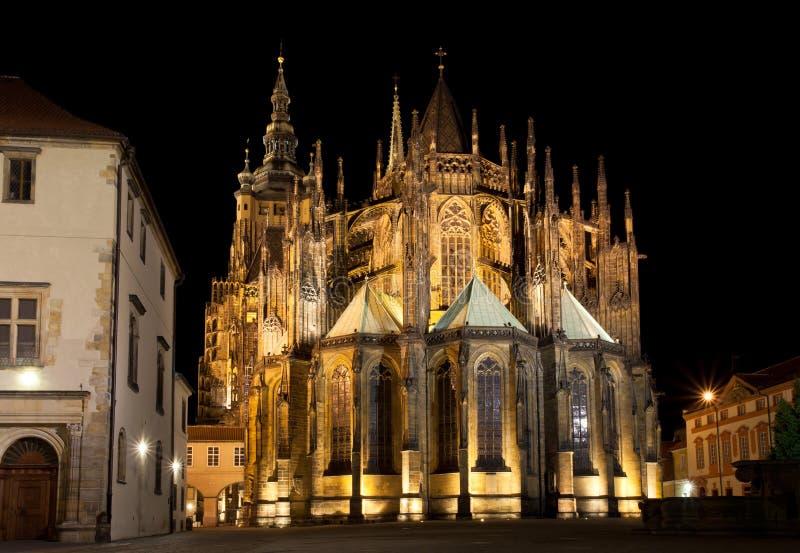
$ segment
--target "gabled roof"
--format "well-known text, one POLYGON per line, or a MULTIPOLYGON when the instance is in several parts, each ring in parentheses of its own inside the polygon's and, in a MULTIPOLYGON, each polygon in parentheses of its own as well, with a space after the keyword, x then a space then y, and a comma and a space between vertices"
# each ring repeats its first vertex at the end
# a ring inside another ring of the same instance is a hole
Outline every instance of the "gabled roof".
POLYGON ((568 339, 595 339, 599 338, 609 342, 616 342, 611 337, 565 286, 562 285, 561 302, 562 326, 568 339))
POLYGON ((0 76, 0 134, 31 136, 47 136, 90 138, 125 139, 123 135, 117 132, 79 118, 54 103, 32 88, 20 78, 11 76, 0 76))
POLYGON ((421 122, 420 131, 423 138, 422 146, 426 151, 431 142, 432 134, 436 134, 436 151, 440 153, 467 153, 465 135, 462 122, 454 100, 443 78, 440 76, 431 100, 425 112, 421 122))
POLYGON ((512 326, 520 330, 527 332, 525 328, 476 275, 472 278, 453 303, 442 316, 434 327, 434 331, 439 331, 467 326, 482 327, 505 327, 512 326))
POLYGON ((375 290, 366 282, 359 290, 328 333, 326 337, 330 338, 350 335, 358 333, 371 334, 400 334, 402 324, 402 308, 393 298, 379 291, 375 290))
POLYGON ((201 441, 214 442, 231 441, 240 442, 244 441, 244 427, 237 427, 217 425, 191 425, 187 427, 188 441, 201 441))
POLYGON ((757 389, 763 389, 800 378, 800 356, 799 356, 752 373, 738 373, 734 375, 757 389))

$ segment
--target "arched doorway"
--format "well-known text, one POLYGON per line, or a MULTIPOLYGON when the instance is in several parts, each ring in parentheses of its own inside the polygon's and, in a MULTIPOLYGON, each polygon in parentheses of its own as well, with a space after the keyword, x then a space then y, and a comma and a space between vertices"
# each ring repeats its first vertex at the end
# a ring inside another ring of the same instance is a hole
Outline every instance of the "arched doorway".
POLYGON ((51 539, 55 536, 56 501, 58 469, 58 456, 54 449, 42 439, 31 437, 25 437, 15 442, 8 448, 0 461, 0 540, 51 539))
POLYGON ((217 525, 238 525, 240 521, 244 490, 244 482, 231 484, 225 487, 219 494, 217 498, 217 514, 218 518, 217 525))

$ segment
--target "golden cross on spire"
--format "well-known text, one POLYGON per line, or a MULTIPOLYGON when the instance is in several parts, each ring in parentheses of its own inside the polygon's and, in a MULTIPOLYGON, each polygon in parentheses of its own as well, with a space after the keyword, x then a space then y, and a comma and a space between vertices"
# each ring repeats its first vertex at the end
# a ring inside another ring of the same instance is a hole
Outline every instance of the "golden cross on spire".
POLYGON ((440 46, 438 50, 433 54, 439 57, 439 63, 438 68, 440 72, 440 76, 442 76, 444 67, 443 62, 443 57, 447 55, 447 52, 443 50, 444 49, 440 46))
POLYGON ((282 65, 285 59, 283 56, 283 45, 282 40, 280 40, 279 47, 279 55, 277 59, 279 63, 280 69, 282 69, 282 65))
POLYGON ((394 91, 396 95, 398 90, 398 85, 399 77, 397 73, 395 73, 392 78, 392 79, 394 83, 394 91))

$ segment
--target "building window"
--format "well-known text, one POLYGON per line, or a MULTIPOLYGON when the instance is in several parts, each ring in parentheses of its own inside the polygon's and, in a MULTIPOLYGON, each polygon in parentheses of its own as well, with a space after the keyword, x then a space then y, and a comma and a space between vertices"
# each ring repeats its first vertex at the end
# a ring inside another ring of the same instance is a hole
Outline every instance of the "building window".
POLYGON ((704 450, 702 444, 698 444, 696 448, 697 462, 697 468, 699 469, 703 469, 704 467, 704 450))
POLYGON ((245 447, 234 447, 234 452, 233 465, 237 467, 241 467, 245 466, 245 447))
POLYGON ((746 411, 746 405, 744 404, 742 404, 737 406, 737 415, 740 416, 741 416, 745 415, 746 411))
POLYGON ((759 441, 758 445, 759 453, 760 458, 763 459, 767 458, 769 452, 768 443, 768 435, 766 431, 760 431, 759 434, 759 441))
POLYGON ((453 201, 445 209, 441 221, 441 306, 450 306, 470 279, 472 274, 471 229, 470 219, 467 211, 460 203, 453 201))
POLYGON ((154 492, 157 496, 162 494, 162 480, 163 458, 163 450, 161 441, 159 440, 156 445, 156 456, 155 477, 154 492))
POLYGON ((731 463, 731 456, 730 441, 728 437, 722 439, 721 445, 722 447, 722 452, 723 462, 727 464, 731 463))
POLYGON ((22 287, 0 286, 0 366, 27 366, 40 364, 40 355, 39 344, 41 340, 41 308, 44 298, 44 285, 41 290, 22 287))
POLYGON ((32 158, 20 158, 8 157, 6 162, 5 169, 5 179, 6 184, 3 196, 3 200, 9 202, 33 202, 34 198, 34 182, 35 160, 32 158))
MULTIPOLYGON (((126 208, 126 227, 127 233, 130 239, 133 240, 134 222, 134 197, 132 192, 129 188, 128 192, 126 208)), ((130 181, 129 186, 130 188, 130 181)))
POLYGON ((188 446, 186 452, 186 466, 193 466, 193 448, 192 446, 188 446))
POLYGON ((456 384, 456 372, 449 361, 445 361, 436 371, 436 387, 435 394, 438 437, 437 435, 438 457, 437 472, 441 473, 448 472, 456 472, 458 468, 458 438, 456 384))
POLYGON ((779 393, 772 396, 773 402, 773 406, 777 406, 782 400, 782 394, 779 393))
POLYGON ((139 389, 138 384, 138 356, 139 334, 139 330, 137 317, 131 313, 129 320, 129 339, 128 372, 128 385, 137 393, 139 389))
POLYGON ((165 297, 165 291, 166 285, 165 287, 166 281, 165 266, 162 259, 160 263, 160 267, 159 286, 160 294, 163 300, 165 297))
POLYGON ((715 466, 717 463, 717 457, 716 444, 710 442, 709 447, 709 462, 710 466, 715 466))
POLYGON ((572 370, 571 399, 572 434, 573 464, 575 472, 582 473, 591 472, 591 466, 589 452, 588 404, 587 382, 585 375, 577 370, 572 370))
POLYGON ((181 406, 181 429, 184 433, 186 432, 187 410, 187 403, 185 399, 182 399, 181 406))
POLYGON ((351 412, 352 408, 351 381, 346 366, 340 365, 333 372, 331 380, 331 456, 327 474, 348 474, 351 470, 351 412))
POLYGON ((713 414, 709 414, 708 416, 707 414, 707 424, 712 424, 716 421, 714 421, 714 416, 713 414))
POLYGON ((476 366, 477 392, 477 467, 481 469, 500 469, 504 468, 502 453, 502 398, 501 367, 493 357, 486 357, 476 366))
POLYGON ((140 257, 143 262, 146 262, 146 255, 147 233, 147 218, 146 213, 143 209, 141 213, 140 228, 140 238, 139 251, 140 257))
POLYGON ((756 400, 756 410, 762 410, 766 408, 766 399, 764 398, 760 398, 756 400))
POLYGON ((207 449, 207 466, 211 467, 215 467, 219 466, 219 446, 209 446, 207 449))
POLYGON ((680 455, 680 459, 679 464, 681 474, 685 474, 687 469, 686 464, 686 456, 684 455, 680 455))
POLYGON ((702 422, 701 418, 697 418, 694 422, 694 427, 697 428, 701 427, 702 426, 702 422))
POLYGON ((366 472, 374 474, 390 474, 394 473, 393 460, 393 441, 391 420, 392 410, 392 369, 380 364, 371 369, 369 377, 369 457, 366 472))
POLYGON ((164 414, 164 371, 165 373, 163 352, 159 351, 157 354, 156 373, 156 412, 162 415, 164 414))
POLYGON ((125 429, 123 428, 119 431, 117 445, 117 481, 120 483, 126 483, 126 471, 127 449, 127 443, 125 429))
POLYGON ((719 411, 719 417, 721 421, 723 420, 727 420, 728 418, 728 410, 726 409, 719 411))
POLYGON ((740 456, 740 460, 749 460, 749 441, 746 433, 739 436, 740 456))

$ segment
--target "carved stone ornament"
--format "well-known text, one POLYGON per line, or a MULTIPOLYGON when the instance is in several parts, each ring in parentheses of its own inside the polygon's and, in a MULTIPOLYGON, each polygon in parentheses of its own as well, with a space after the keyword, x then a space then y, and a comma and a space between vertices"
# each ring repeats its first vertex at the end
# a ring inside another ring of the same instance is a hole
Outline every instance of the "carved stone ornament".
POLYGON ((538 260, 536 267, 533 274, 533 285, 537 286, 545 283, 547 279, 547 276, 545 268, 540 257, 538 260))
POLYGON ((309 302, 316 303, 319 299, 318 292, 315 286, 308 280, 301 286, 300 292, 300 296, 302 300, 309 302))

